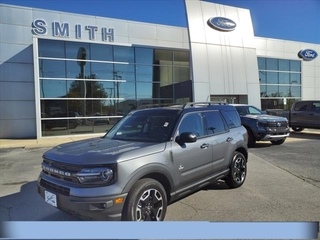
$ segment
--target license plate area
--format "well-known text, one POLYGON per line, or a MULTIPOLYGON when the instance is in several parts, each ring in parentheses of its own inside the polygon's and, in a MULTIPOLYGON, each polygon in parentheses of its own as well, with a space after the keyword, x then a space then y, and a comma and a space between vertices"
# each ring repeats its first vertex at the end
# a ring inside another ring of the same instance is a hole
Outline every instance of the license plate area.
POLYGON ((49 192, 45 190, 45 202, 55 207, 57 207, 57 198, 56 194, 49 192))

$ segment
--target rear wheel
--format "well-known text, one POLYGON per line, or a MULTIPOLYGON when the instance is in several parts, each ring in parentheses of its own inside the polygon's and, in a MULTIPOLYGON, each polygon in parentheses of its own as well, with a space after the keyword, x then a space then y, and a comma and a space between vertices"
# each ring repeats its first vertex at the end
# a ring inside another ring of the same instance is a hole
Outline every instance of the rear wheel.
POLYGON ((230 168, 230 172, 229 175, 225 181, 227 185, 231 188, 237 188, 241 186, 244 182, 246 178, 247 172, 247 160, 243 154, 241 153, 236 151, 234 154, 230 168))
POLYGON ((148 178, 140 180, 133 186, 128 195, 123 211, 123 220, 128 221, 163 221, 166 213, 167 205, 167 198, 166 193, 162 185, 157 181, 153 179, 148 178))
POLYGON ((270 142, 274 145, 280 145, 284 143, 285 141, 285 139, 280 139, 282 140, 275 140, 270 142))

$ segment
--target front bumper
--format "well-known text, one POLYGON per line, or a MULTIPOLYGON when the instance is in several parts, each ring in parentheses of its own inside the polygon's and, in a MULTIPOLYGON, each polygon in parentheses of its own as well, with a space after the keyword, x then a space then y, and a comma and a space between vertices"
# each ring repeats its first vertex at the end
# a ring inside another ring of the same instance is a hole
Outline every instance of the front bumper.
POLYGON ((271 133, 273 134, 267 134, 260 139, 260 141, 271 141, 275 140, 273 141, 284 139, 288 137, 289 137, 290 133, 285 133, 277 134, 271 133))
POLYGON ((126 197, 128 193, 109 196, 103 196, 98 197, 94 196, 94 188, 93 191, 93 195, 89 197, 87 196, 74 196, 70 194, 61 193, 50 187, 46 187, 50 185, 44 185, 41 176, 40 176, 37 183, 38 194, 39 193, 41 197, 45 199, 45 191, 48 191, 56 196, 56 200, 57 208, 61 210, 84 220, 121 221, 122 216, 122 212, 126 197), (120 203, 116 203, 115 200, 121 198, 124 200, 120 203))

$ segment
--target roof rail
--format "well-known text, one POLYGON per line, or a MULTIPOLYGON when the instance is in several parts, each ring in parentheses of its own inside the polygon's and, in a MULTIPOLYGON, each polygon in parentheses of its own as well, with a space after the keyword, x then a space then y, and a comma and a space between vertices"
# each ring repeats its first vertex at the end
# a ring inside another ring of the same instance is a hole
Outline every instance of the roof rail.
POLYGON ((165 107, 175 107, 180 108, 182 107, 181 103, 180 105, 175 103, 161 103, 157 104, 146 104, 140 105, 137 109, 137 110, 142 109, 150 108, 165 107))
POLYGON ((204 107, 210 107, 212 105, 228 105, 228 103, 224 102, 217 101, 215 102, 189 102, 183 105, 183 109, 187 108, 204 107))

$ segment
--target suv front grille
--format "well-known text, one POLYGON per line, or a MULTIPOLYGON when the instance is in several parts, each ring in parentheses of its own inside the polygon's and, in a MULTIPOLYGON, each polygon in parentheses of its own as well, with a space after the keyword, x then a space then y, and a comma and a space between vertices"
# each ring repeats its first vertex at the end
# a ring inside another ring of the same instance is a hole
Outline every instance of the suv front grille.
POLYGON ((44 174, 55 178, 69 182, 78 183, 78 180, 76 176, 75 178, 75 174, 82 170, 82 166, 70 165, 48 160, 49 159, 44 159, 42 165, 42 170, 44 174))
POLYGON ((285 122, 268 122, 268 127, 277 128, 286 128, 288 127, 288 123, 284 121, 285 122))

